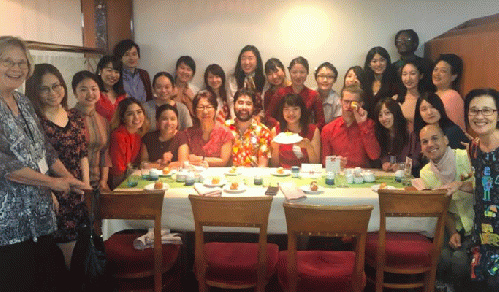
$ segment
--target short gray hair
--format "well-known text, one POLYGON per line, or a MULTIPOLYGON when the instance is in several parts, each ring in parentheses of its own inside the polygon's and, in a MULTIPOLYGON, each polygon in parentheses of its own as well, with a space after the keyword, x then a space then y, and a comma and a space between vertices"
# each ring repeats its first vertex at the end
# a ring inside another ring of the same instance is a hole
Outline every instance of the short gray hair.
POLYGON ((33 72, 34 69, 32 56, 31 55, 26 44, 21 38, 12 36, 0 36, 0 56, 3 54, 6 49, 10 46, 16 47, 22 49, 25 55, 26 55, 28 66, 28 71, 27 78, 30 77, 33 72))

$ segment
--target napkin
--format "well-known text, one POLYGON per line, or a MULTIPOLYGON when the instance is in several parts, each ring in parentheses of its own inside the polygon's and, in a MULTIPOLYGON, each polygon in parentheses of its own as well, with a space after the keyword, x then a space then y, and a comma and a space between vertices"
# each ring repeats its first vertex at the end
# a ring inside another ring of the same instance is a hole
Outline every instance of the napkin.
MULTIPOLYGON (((137 238, 133 241, 133 245, 135 249, 139 250, 143 250, 147 248, 154 248, 154 229, 151 227, 147 233, 137 238)), ((170 229, 165 229, 161 228, 161 238, 162 244, 183 244, 179 233, 170 233, 170 229)))
POLYGON ((294 183, 280 183, 279 185, 280 189, 283 193, 287 200, 293 200, 306 197, 303 191, 297 187, 294 183))
POLYGON ((206 187, 201 183, 195 183, 194 186, 194 188, 199 195, 201 196, 220 197, 222 194, 222 189, 219 187, 206 187))

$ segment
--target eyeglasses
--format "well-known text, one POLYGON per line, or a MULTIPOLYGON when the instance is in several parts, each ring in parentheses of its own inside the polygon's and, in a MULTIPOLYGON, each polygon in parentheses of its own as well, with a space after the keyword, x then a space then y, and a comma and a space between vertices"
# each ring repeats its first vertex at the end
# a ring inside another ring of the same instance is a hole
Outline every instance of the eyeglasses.
POLYGON ((490 116, 497 112, 497 109, 486 108, 480 109, 470 108, 469 111, 468 115, 471 116, 476 116, 481 112, 483 116, 490 116))
POLYGON ((212 106, 199 106, 195 108, 199 111, 205 111, 203 110, 209 111, 214 109, 214 107, 212 106))
POLYGON ((16 64, 18 65, 20 69, 24 70, 28 69, 28 62, 25 60, 23 60, 16 62, 9 58, 5 58, 7 59, 0 59, 0 63, 3 67, 8 68, 13 68, 16 64))
POLYGON ((55 92, 57 92, 62 89, 62 85, 59 83, 55 83, 57 84, 53 84, 50 86, 44 86, 40 87, 40 93, 43 94, 49 94, 51 90, 55 92))
POLYGON ((325 79, 332 80, 336 79, 336 76, 332 75, 325 75, 319 74, 321 75, 317 75, 317 79, 325 79))

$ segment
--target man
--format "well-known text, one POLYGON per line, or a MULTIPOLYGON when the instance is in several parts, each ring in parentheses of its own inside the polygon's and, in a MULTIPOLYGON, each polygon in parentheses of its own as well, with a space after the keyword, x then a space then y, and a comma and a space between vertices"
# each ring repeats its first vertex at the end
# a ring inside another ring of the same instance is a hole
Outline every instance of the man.
POLYGON ((322 101, 325 119, 325 124, 329 123, 341 115, 341 104, 340 97, 333 88, 333 86, 337 79, 338 73, 337 69, 332 64, 328 62, 324 62, 317 68, 314 75, 317 83, 317 90, 322 101))
POLYGON ((367 117, 367 111, 362 108, 363 102, 363 92, 358 86, 344 87, 341 93, 342 115, 325 126, 322 131, 321 138, 323 150, 322 155, 322 161, 324 165, 326 156, 334 155, 346 158, 346 167, 369 167, 370 160, 375 160, 379 158, 380 154, 380 147, 376 138, 374 129, 375 125, 374 121, 367 117))
POLYGON ((470 265, 467 251, 472 243, 470 236, 474 218, 473 205, 473 182, 471 166, 466 150, 458 149, 451 149, 448 145, 448 139, 438 125, 426 125, 420 132, 420 140, 422 152, 431 161, 420 171, 420 179, 413 180, 413 184, 416 188, 445 189, 452 197, 447 218, 446 227, 437 276, 439 286, 452 286, 447 291, 469 291, 470 265))
POLYGON ((225 122, 235 137, 232 154, 234 166, 253 166, 266 167, 270 156, 270 145, 272 138, 270 130, 256 119, 253 118, 254 108, 256 100, 256 96, 254 92, 245 89, 241 89, 234 94, 234 104, 235 120, 225 122))

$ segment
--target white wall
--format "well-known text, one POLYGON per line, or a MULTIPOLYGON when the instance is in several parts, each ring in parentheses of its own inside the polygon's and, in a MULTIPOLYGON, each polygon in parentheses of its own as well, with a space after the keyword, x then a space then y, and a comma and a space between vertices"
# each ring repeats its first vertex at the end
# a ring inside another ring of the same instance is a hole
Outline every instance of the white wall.
MULTIPOLYGON (((392 38, 399 29, 412 28, 418 32, 421 40, 418 54, 422 55, 423 43, 469 19, 490 15, 499 12, 499 1, 451 1, 437 0, 431 1, 409 0, 357 0, 343 1, 321 0, 285 1, 269 0, 175 0, 171 1, 149 0, 148 1, 134 1, 135 38, 141 47, 142 53, 141 67, 147 69, 152 76, 159 71, 173 72, 176 59, 182 55, 190 55, 196 60, 197 70, 194 82, 198 85, 202 85, 202 76, 207 65, 211 63, 218 63, 228 72, 233 70, 240 49, 247 44, 252 44, 258 47, 265 62, 269 57, 277 57, 287 66, 292 58, 302 55, 309 60, 311 70, 324 61, 331 61, 338 69, 340 78, 334 88, 339 89, 342 85, 342 78, 347 68, 353 65, 363 65, 366 53, 370 48, 378 45, 387 48, 394 62, 398 57, 392 38)), ((314 86, 313 76, 309 76, 308 85, 314 86)))

